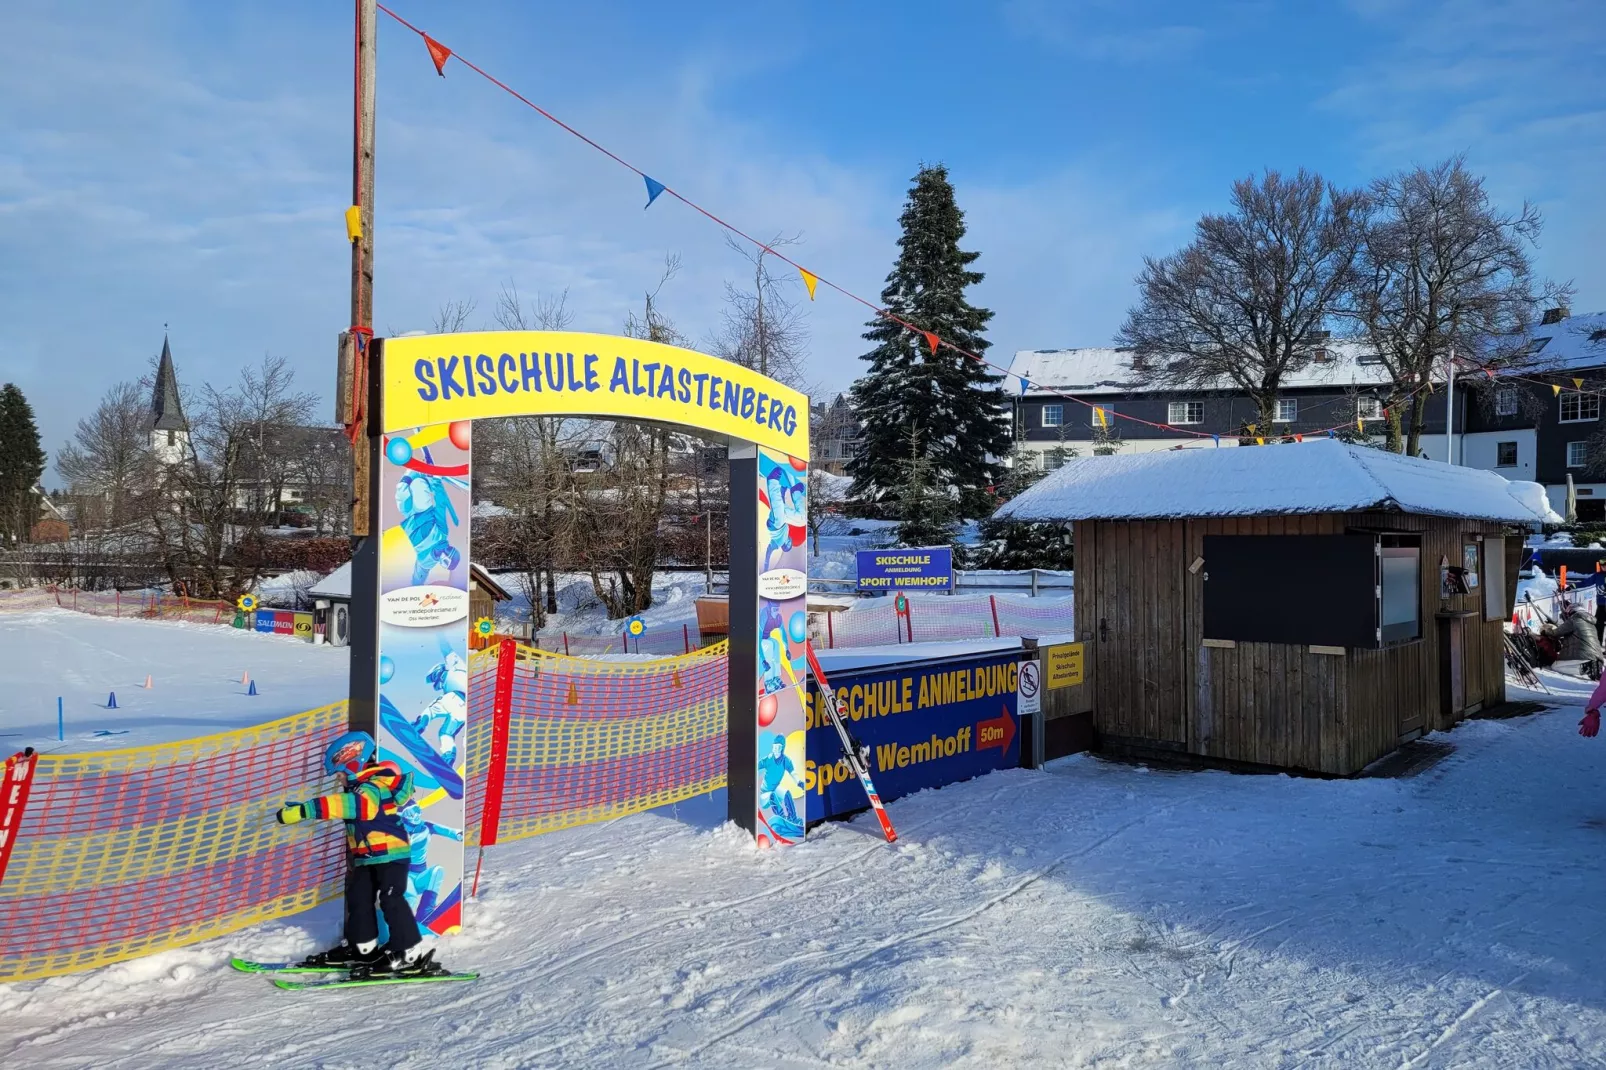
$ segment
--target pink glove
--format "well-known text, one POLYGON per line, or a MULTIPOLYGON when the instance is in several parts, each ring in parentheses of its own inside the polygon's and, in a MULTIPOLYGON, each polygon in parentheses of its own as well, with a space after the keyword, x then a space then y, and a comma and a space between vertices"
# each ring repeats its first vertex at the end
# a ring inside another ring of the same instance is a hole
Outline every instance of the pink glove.
POLYGON ((1589 709, 1580 722, 1579 734, 1583 736, 1593 738, 1599 733, 1601 720, 1599 709, 1589 709))

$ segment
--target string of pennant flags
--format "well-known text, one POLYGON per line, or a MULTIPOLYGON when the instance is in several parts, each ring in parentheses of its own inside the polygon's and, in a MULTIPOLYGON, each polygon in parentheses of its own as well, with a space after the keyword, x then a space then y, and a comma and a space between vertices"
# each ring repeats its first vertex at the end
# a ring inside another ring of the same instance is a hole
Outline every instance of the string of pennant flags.
MULTIPOLYGON (((644 212, 665 194, 761 251, 796 269, 812 302, 821 285, 870 310, 875 317, 894 323, 924 341, 934 356, 942 347, 1005 376, 1019 379, 1022 395, 1030 389, 1090 408, 1093 426, 1109 429, 1113 418, 1200 440, 1211 439, 1219 448, 1223 436, 1149 420, 1093 403, 1058 389, 1029 379, 920 327, 801 264, 650 175, 536 103, 381 3, 378 10, 421 38, 438 75, 445 78, 447 62, 454 60, 573 136, 642 179, 647 195, 644 212)), ((1300 443, 1307 437, 1332 437, 1352 427, 1350 420, 1311 432, 1263 435, 1256 424, 1245 423, 1246 435, 1227 435, 1228 439, 1253 437, 1257 445, 1264 445, 1268 438, 1291 438, 1300 443)), ((1426 382, 1399 400, 1409 400, 1425 389, 1431 394, 1432 382, 1426 382)), ((1365 420, 1357 410, 1353 424, 1358 433, 1365 434, 1365 420)), ((1482 368, 1493 379, 1497 373, 1490 368, 1482 368)), ((1382 409, 1382 419, 1388 419, 1388 408, 1382 409)), ((1582 391, 1582 379, 1572 380, 1582 391)), ((1560 385, 1550 384, 1559 395, 1560 385)))

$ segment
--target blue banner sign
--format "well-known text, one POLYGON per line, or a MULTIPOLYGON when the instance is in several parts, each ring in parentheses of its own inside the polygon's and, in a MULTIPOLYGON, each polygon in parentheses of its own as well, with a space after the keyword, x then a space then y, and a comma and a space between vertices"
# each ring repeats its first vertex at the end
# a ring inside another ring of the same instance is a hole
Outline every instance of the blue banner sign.
MULTIPOLYGON (((830 673, 838 708, 853 735, 870 750, 869 770, 881 799, 888 800, 1020 764, 1020 747, 1017 699, 1019 650, 1006 650, 995 653, 830 673)), ((811 822, 867 808, 868 798, 843 757, 838 737, 826 719, 816 680, 810 678, 804 780, 807 819, 811 822)))
POLYGON ((861 550, 856 552, 858 590, 887 591, 898 589, 952 589, 953 582, 952 549, 948 546, 917 548, 861 550))

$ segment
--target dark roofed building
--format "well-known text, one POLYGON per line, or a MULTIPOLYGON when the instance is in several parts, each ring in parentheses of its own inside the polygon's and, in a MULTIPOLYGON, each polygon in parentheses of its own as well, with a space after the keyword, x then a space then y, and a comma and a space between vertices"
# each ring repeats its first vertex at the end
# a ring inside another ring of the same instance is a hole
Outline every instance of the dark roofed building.
POLYGON ((150 447, 159 459, 167 463, 179 461, 188 440, 189 428, 183 414, 179 390, 168 338, 164 334, 164 341, 153 389, 151 408, 150 447))

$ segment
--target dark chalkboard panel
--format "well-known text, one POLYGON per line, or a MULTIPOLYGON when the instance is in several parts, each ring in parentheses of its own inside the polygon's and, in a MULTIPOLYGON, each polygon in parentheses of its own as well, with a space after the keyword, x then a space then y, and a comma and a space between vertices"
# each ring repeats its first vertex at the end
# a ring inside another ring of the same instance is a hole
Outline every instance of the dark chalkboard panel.
POLYGON ((1209 639, 1358 647, 1378 646, 1377 539, 1372 535, 1206 536, 1203 540, 1204 572, 1203 637, 1209 639))

